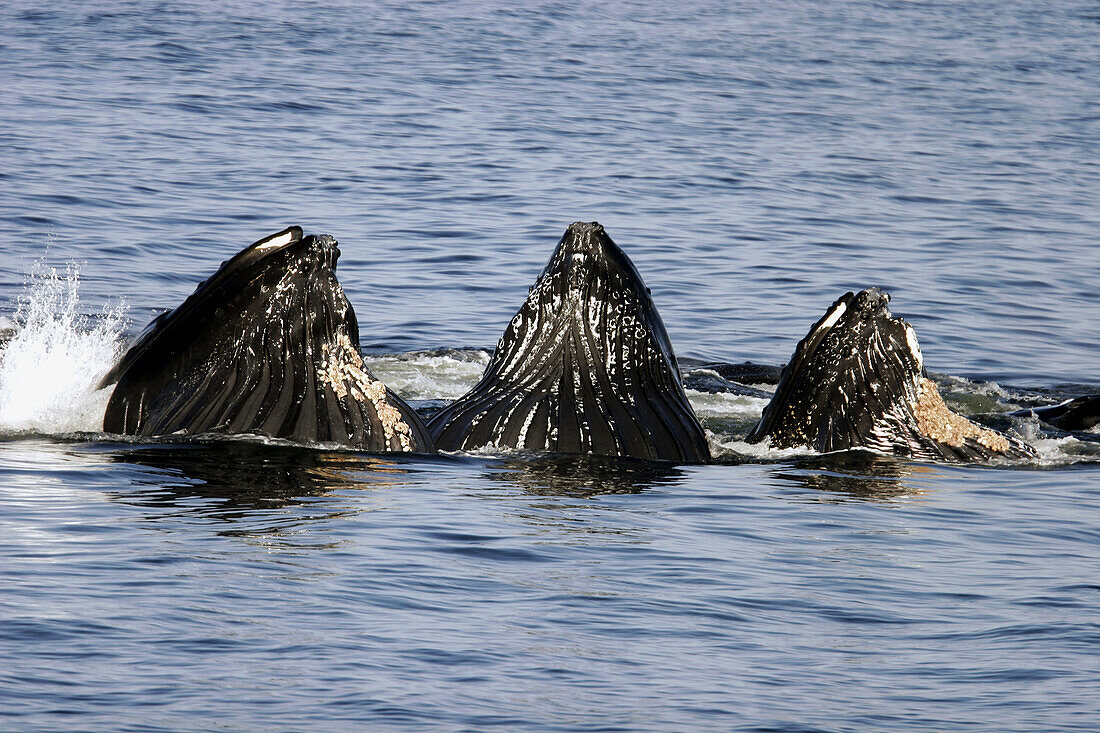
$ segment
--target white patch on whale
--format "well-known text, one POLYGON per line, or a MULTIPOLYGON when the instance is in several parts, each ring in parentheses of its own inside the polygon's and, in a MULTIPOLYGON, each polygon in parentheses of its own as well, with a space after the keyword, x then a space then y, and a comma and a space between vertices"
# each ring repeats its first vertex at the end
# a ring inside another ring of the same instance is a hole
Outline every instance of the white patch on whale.
POLYGON ((842 315, 846 312, 847 308, 846 304, 842 302, 837 304, 835 308, 832 311, 815 331, 815 333, 828 329, 835 325, 842 315))
POLYGON ((258 251, 265 251, 282 247, 297 241, 300 237, 298 231, 292 228, 274 235, 253 245, 253 248, 258 251))
POLYGON ((912 355, 917 362, 918 370, 922 370, 924 365, 923 362, 923 356, 916 337, 914 329, 910 325, 906 324, 905 329, 906 338, 908 346, 912 355))

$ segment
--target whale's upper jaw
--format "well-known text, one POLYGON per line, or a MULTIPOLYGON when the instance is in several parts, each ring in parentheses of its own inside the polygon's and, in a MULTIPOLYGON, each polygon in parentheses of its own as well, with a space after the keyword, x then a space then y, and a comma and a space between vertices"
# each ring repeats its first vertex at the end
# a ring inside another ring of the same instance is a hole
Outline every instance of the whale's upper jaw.
MULTIPOLYGON (((353 338, 358 339, 357 321, 333 273, 340 255, 338 241, 330 235, 305 235, 300 226, 292 226, 250 245, 222 263, 218 270, 206 280, 198 284, 194 292, 180 307, 153 320, 134 342, 128 352, 102 379, 97 388, 103 388, 116 382, 121 374, 144 352, 136 346, 149 342, 155 337, 163 341, 169 340, 169 331, 183 330, 207 318, 248 307, 262 297, 275 302, 282 295, 293 297, 295 289, 288 285, 319 279, 332 281, 331 298, 340 318, 350 312, 347 325, 354 330, 353 338)), ((181 334, 177 337, 182 343, 190 340, 190 334, 181 334)))
POLYGON ((283 232, 251 245, 245 252, 253 254, 263 261, 278 257, 290 262, 297 262, 316 269, 335 269, 340 253, 338 242, 333 236, 325 234, 303 236, 300 227, 293 227, 283 232))
POLYGON ((747 439, 750 443, 769 439, 774 448, 808 447, 824 452, 862 448, 889 455, 963 461, 986 460, 1002 456, 1025 459, 1034 455, 1030 448, 1018 441, 975 424, 945 408, 932 380, 924 378, 924 360, 911 325, 889 313, 889 295, 874 288, 841 296, 803 338, 782 375, 775 394, 747 439))
POLYGON ((836 301, 799 344, 789 367, 792 371, 816 369, 822 359, 849 360, 861 350, 870 347, 878 340, 882 340, 888 354, 897 360, 884 366, 889 367, 883 375, 899 379, 903 377, 914 382, 923 372, 923 358, 911 326, 902 319, 894 317, 889 309, 890 295, 876 288, 869 288, 854 294, 849 292, 836 301))
POLYGON ((335 269, 340 255, 338 241, 330 235, 305 235, 301 227, 293 226, 252 244, 225 262, 214 276, 199 287, 207 287, 231 284, 235 287, 242 287, 259 276, 269 277, 284 271, 306 273, 335 269))
POLYGON ((480 382, 466 395, 436 415, 428 426, 440 449, 467 450, 489 446, 564 453, 587 453, 686 462, 709 458, 705 435, 685 396, 668 336, 642 279, 631 262, 597 222, 571 224, 526 299, 505 330, 480 382))

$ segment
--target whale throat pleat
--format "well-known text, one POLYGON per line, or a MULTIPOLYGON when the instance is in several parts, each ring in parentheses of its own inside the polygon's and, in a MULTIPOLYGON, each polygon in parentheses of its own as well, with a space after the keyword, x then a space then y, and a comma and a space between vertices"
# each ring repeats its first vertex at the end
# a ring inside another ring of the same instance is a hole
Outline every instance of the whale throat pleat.
POLYGON ((1034 459, 1034 450, 1018 439, 981 426, 947 409, 934 383, 923 376, 923 360, 912 327, 889 313, 889 296, 873 288, 856 294, 850 292, 839 298, 799 344, 781 376, 776 392, 745 440, 752 443, 768 440, 772 448, 808 447, 824 453, 863 448, 883 454, 915 458, 955 461, 983 461, 997 458, 1034 459))
POLYGON ((428 425, 438 448, 449 450, 473 450, 485 447, 634 457, 695 463, 710 458, 706 437, 683 390, 667 335, 646 289, 630 261, 598 225, 572 225, 544 271, 504 333, 479 383, 468 393, 436 415, 428 425))
POLYGON ((148 436, 181 433, 249 433, 301 441, 333 442, 373 451, 432 451, 432 442, 414 410, 369 373, 359 352, 358 323, 333 270, 339 252, 332 237, 304 237, 294 228, 251 246, 227 262, 176 310, 158 317, 123 356, 101 386, 117 381, 103 420, 105 431, 148 436))

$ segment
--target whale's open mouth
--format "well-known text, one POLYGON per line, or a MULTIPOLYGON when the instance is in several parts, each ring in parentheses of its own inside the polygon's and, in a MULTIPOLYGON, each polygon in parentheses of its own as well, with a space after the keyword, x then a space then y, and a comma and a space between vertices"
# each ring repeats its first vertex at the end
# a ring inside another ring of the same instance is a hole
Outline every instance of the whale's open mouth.
POLYGON ((480 382, 466 395, 437 414, 428 426, 439 448, 447 450, 493 447, 569 453, 586 453, 691 462, 710 457, 705 437, 684 393, 668 336, 646 287, 633 264, 597 222, 571 224, 523 304, 508 325, 480 382))
POLYGON ((121 434, 158 435, 177 433, 253 433, 310 442, 333 442, 378 451, 431 451, 431 443, 413 410, 371 375, 360 357, 357 319, 333 271, 340 253, 336 240, 328 235, 304 235, 300 227, 291 227, 249 246, 227 261, 177 308, 155 319, 104 378, 101 387, 117 382, 104 416, 104 430, 121 434))
POLYGON ((746 440, 751 443, 768 440, 773 448, 791 448, 807 446, 823 453, 862 448, 889 455, 952 460, 985 460, 1001 456, 1028 459, 1035 454, 1022 442, 978 425, 947 409, 934 383, 924 376, 924 360, 912 326, 890 313, 888 294, 873 288, 856 293, 847 293, 836 301, 801 340, 782 375, 775 394, 746 440))

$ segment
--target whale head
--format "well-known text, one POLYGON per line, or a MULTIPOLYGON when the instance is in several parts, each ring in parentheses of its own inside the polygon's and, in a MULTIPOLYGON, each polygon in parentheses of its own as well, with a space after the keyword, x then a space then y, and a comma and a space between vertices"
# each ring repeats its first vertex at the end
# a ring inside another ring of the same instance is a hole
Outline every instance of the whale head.
POLYGON ((634 457, 659 460, 698 461, 710 457, 706 439, 685 395, 668 335, 647 289, 633 263, 597 222, 570 224, 525 301, 506 328, 480 382, 469 393, 436 415, 428 426, 439 448, 447 450, 467 450, 485 447, 634 457))
POLYGON ((337 241, 329 235, 305 235, 300 227, 291 227, 252 244, 227 261, 177 308, 154 319, 101 382, 101 388, 117 382, 104 416, 104 431, 127 434, 160 435, 176 433, 250 433, 313 442, 334 442, 375 451, 430 450, 430 442, 414 411, 370 374, 359 353, 358 320, 333 271, 340 255, 337 241))
POLYGON ((809 447, 822 453, 860 448, 887 455, 962 461, 985 460, 997 457, 1032 458, 1035 453, 1024 443, 981 426, 947 409, 934 382, 925 377, 923 356, 912 326, 889 312, 890 295, 873 288, 840 297, 800 342, 781 376, 775 394, 746 440, 751 443, 767 440, 775 448, 809 447))

